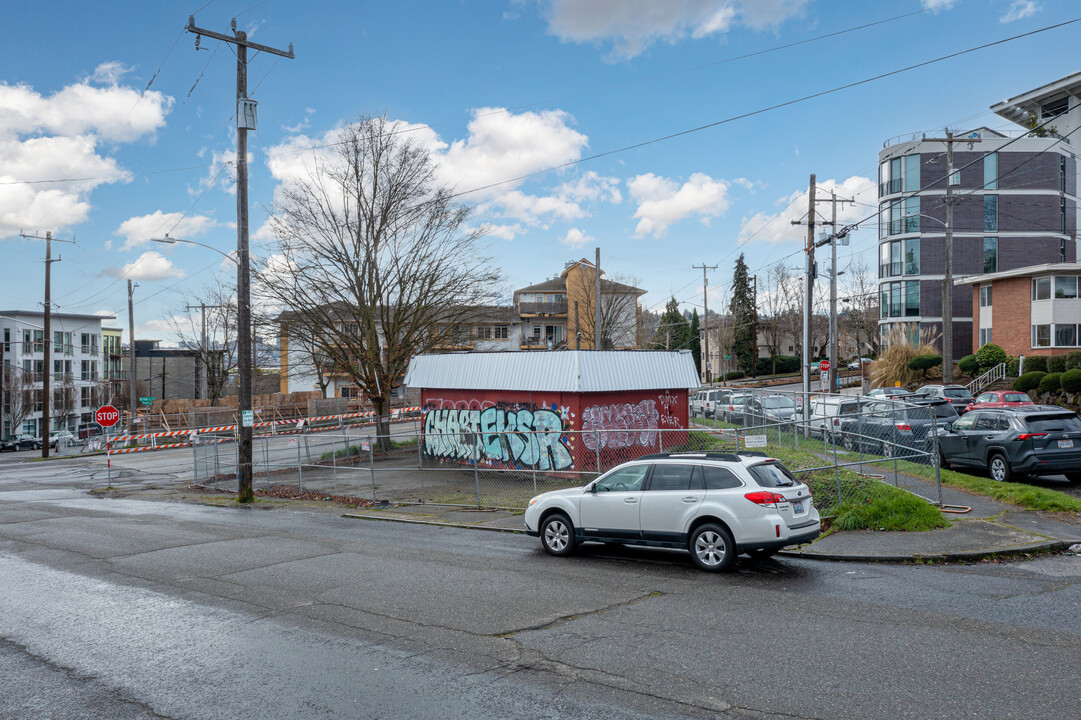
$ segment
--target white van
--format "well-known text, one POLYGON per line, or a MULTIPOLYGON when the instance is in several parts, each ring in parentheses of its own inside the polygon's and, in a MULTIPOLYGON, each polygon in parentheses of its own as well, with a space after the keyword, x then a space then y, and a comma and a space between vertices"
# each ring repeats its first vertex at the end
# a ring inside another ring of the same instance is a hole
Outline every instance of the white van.
POLYGON ((859 413, 861 405, 859 398, 833 395, 812 397, 808 425, 811 435, 829 442, 831 435, 835 435, 837 443, 841 442, 840 433, 841 421, 840 416, 859 413))

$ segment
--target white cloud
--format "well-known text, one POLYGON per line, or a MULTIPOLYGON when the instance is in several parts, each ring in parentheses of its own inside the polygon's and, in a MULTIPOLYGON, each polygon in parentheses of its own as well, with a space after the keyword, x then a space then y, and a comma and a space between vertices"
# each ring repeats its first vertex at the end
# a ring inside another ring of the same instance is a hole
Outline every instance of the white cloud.
POLYGON ((133 262, 119 268, 109 268, 104 273, 117 278, 122 277, 136 281, 151 281, 184 277, 185 273, 173 265, 171 261, 155 251, 148 251, 143 253, 133 262))
POLYGON ((168 231, 173 238, 189 239, 219 225, 216 221, 209 217, 200 215, 186 216, 179 212, 167 213, 158 210, 151 214, 129 218, 121 224, 114 234, 125 237, 126 241, 120 250, 125 250, 148 243, 151 238, 161 238, 168 231))
POLYGON ((601 43, 611 41, 612 47, 609 59, 632 58, 656 42, 676 43, 687 37, 698 39, 723 34, 736 24, 743 24, 755 29, 774 27, 801 13, 809 0, 666 0, 662 3, 655 0, 540 0, 549 24, 549 32, 564 41, 601 43))
POLYGON ((567 221, 583 217, 587 214, 578 204, 556 196, 539 196, 526 194, 516 189, 505 193, 479 206, 480 213, 493 212, 503 217, 513 218, 530 225, 537 225, 546 216, 551 216, 557 219, 567 221))
MULTIPOLYGON (((739 238, 740 245, 755 239, 776 244, 792 241, 802 242, 806 240, 806 225, 793 226, 791 221, 805 221, 808 207, 807 189, 801 189, 777 200, 776 204, 783 209, 775 213, 758 213, 742 220, 739 238)), ((877 202, 877 187, 872 179, 859 176, 853 176, 840 183, 831 179, 817 182, 816 199, 827 198, 831 189, 840 198, 853 199, 860 204, 838 203, 838 224, 845 224, 861 219, 869 214, 868 205, 875 206, 877 202)), ((829 206, 820 203, 818 207, 818 222, 830 218, 829 206)))
POLYGON ((1004 24, 1023 19, 1032 16, 1043 8, 1033 0, 1014 0, 1009 7, 1006 13, 1000 18, 1000 22, 1004 24))
POLYGON ((722 180, 716 180, 703 173, 695 173, 681 186, 666 178, 649 173, 634 177, 628 181, 629 192, 639 205, 633 217, 640 218, 635 230, 635 237, 642 237, 651 233, 655 238, 664 237, 669 226, 691 215, 699 216, 702 223, 708 225, 711 219, 725 212, 730 204, 728 197, 728 184, 722 180))
POLYGON ((956 3, 960 2, 960 0, 921 0, 922 5, 925 9, 937 11, 940 10, 949 9, 956 3))
POLYGON ((595 238, 587 235, 577 228, 571 228, 564 237, 560 239, 560 242, 565 245, 576 248, 595 241, 595 238))
POLYGON ((481 226, 480 230, 487 236, 507 240, 512 240, 519 235, 525 232, 525 228, 520 223, 516 223, 512 225, 486 223, 481 226))
POLYGON ((103 143, 128 143, 150 135, 163 125, 173 103, 173 98, 153 91, 141 95, 137 90, 117 84, 127 70, 121 63, 112 62, 100 64, 90 77, 46 96, 28 85, 0 83, 0 238, 15 236, 22 228, 31 229, 46 224, 53 229, 68 228, 85 220, 91 208, 88 198, 91 191, 102 184, 130 181, 131 175, 112 158, 102 154, 98 147, 103 143))
POLYGON ((613 177, 604 177, 599 175, 594 171, 589 171, 570 182, 564 183, 558 187, 556 193, 559 197, 575 201, 594 201, 599 200, 617 204, 622 203, 622 195, 620 189, 620 179, 613 177))

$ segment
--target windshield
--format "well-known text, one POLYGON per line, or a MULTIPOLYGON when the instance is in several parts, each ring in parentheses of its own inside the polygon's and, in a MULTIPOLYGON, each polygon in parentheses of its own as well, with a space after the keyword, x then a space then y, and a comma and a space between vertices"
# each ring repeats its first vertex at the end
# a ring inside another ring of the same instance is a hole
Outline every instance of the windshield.
POLYGON ((768 397, 763 400, 762 404, 764 408, 770 409, 791 408, 795 407, 795 403, 791 398, 785 397, 768 397))
POLYGON ((1025 423, 1031 430, 1041 432, 1051 432, 1055 431, 1072 432, 1081 431, 1081 421, 1076 414, 1062 414, 1060 415, 1047 415, 1031 417, 1026 418, 1025 423))
POLYGON ((759 486, 768 488, 777 487, 789 487, 800 483, 780 462, 767 462, 749 466, 748 470, 759 486))
POLYGON ((741 395, 734 395, 729 399, 729 404, 736 405, 744 405, 749 396, 741 395))
POLYGON ((1005 393, 1003 396, 1003 400, 1006 402, 1032 402, 1028 395, 1024 393, 1005 393))
POLYGON ((964 388, 946 388, 943 392, 946 397, 958 399, 971 399, 972 397, 971 392, 964 388))

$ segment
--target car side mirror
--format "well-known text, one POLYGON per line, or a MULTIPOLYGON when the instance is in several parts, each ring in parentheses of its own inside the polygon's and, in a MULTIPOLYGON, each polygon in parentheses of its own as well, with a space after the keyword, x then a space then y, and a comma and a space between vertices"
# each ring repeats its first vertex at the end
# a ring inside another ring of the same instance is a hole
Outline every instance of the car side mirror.
POLYGON ((953 423, 951 422, 947 422, 943 424, 943 428, 948 432, 953 433, 954 431, 953 423))
POLYGON ((596 493, 597 491, 597 483, 593 482, 589 487, 588 492, 592 493, 596 493))

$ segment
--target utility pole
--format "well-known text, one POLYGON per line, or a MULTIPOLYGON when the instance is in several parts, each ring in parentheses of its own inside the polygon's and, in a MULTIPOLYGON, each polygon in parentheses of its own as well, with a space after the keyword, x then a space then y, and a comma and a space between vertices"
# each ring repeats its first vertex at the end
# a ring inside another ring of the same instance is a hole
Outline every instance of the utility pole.
POLYGON ((595 271, 595 304, 594 349, 596 351, 602 349, 601 342, 601 320, 602 316, 601 309, 601 281, 600 258, 600 247, 596 248, 595 271))
POLYGON ((575 340, 575 350, 581 350, 581 334, 579 322, 579 303, 577 300, 574 302, 575 324, 576 335, 575 340))
MULTIPOLYGON (((802 369, 803 419, 807 420, 809 416, 810 374, 810 364, 811 360, 810 347, 815 243, 814 238, 816 176, 812 173, 809 180, 807 226, 806 263, 804 281, 804 304, 803 335, 801 359, 802 369)), ((803 224, 802 221, 791 221, 795 225, 803 224)))
POLYGON ((64 240, 53 238, 51 232, 47 232, 44 237, 20 234, 24 239, 42 239, 46 241, 45 273, 44 284, 43 363, 42 384, 42 459, 48 459, 50 450, 49 439, 51 420, 52 339, 51 332, 51 263, 59 262, 62 258, 51 259, 51 245, 53 241, 75 244, 75 240, 64 240))
MULTIPOLYGON (((942 360, 943 384, 951 384, 953 379, 952 369, 953 355, 953 338, 952 287, 953 283, 952 260, 953 234, 953 187, 954 183, 953 146, 956 141, 953 132, 947 129, 945 138, 925 138, 923 142, 946 142, 947 171, 945 197, 946 209, 944 263, 944 276, 942 288, 942 313, 943 321, 942 344, 942 360)), ((980 138, 963 138, 963 142, 969 143, 980 142, 980 138)))
POLYGON ((253 433, 253 418, 251 391, 252 369, 252 351, 251 342, 248 207, 247 131, 255 128, 255 102, 247 98, 247 48, 291 59, 295 57, 291 43, 286 51, 248 41, 245 32, 236 30, 235 17, 232 22, 234 37, 196 27, 193 16, 189 16, 187 31, 197 35, 216 39, 236 46, 237 66, 236 116, 237 120, 237 249, 238 271, 237 291, 238 303, 238 367, 239 371, 238 404, 239 415, 237 467, 238 501, 246 504, 254 499, 252 469, 253 433))
POLYGON ((752 345, 753 349, 752 360, 752 377, 757 377, 757 364, 758 354, 757 331, 758 312, 757 305, 757 275, 753 275, 753 305, 752 328, 752 345))
POLYGON ((703 272, 703 301, 704 309, 703 322, 705 329, 704 338, 704 343, 702 343, 701 372, 704 384, 711 384, 712 379, 709 367, 709 344, 708 301, 708 288, 707 269, 718 269, 719 266, 708 266, 704 264, 700 266, 691 266, 696 269, 700 268, 703 272))
POLYGON ((819 246, 827 242, 831 245, 830 300, 829 331, 829 358, 830 368, 828 378, 828 382, 831 393, 836 391, 838 387, 838 370, 837 313, 837 271, 836 242, 839 236, 837 232, 837 203, 854 202, 854 198, 850 199, 839 199, 831 189, 829 199, 821 198, 821 202, 830 202, 832 208, 830 225, 834 231, 826 239, 815 244, 819 246))
POLYGON ((136 362, 134 331, 133 298, 133 290, 138 286, 129 279, 127 283, 128 291, 129 337, 129 376, 128 380, 129 390, 129 433, 134 434, 136 430, 136 362))

